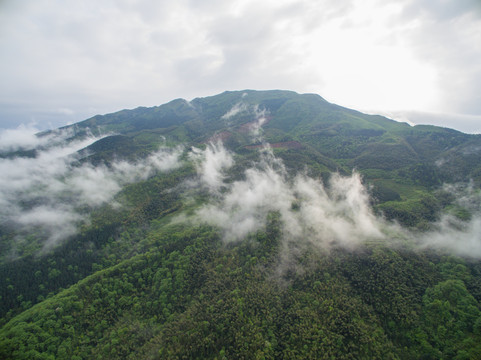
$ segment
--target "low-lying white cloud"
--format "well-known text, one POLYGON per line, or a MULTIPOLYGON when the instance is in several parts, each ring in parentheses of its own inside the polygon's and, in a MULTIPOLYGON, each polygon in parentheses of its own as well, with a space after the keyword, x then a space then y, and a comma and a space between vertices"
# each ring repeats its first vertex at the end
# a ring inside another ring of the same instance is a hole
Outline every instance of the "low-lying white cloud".
POLYGON ((340 244, 346 247, 351 247, 369 239, 386 237, 382 229, 386 226, 382 219, 375 216, 369 204, 369 197, 358 173, 353 173, 350 177, 345 177, 335 174, 331 178, 327 188, 320 181, 304 176, 298 176, 294 183, 294 188, 299 198, 299 213, 297 221, 303 230, 303 235, 312 235, 315 242, 323 246, 330 243, 340 244))
POLYGON ((72 135, 71 131, 66 129, 62 130, 52 131, 48 133, 45 133, 39 136, 39 130, 32 124, 26 125, 22 124, 14 129, 4 129, 0 131, 0 152, 7 152, 21 150, 28 150, 52 144, 53 143, 61 143, 68 137, 72 135))
POLYGON ((95 166, 87 162, 80 162, 78 151, 99 139, 94 137, 88 137, 78 141, 49 144, 44 149, 37 147, 35 157, 17 157, 0 159, 0 223, 14 228, 17 234, 27 234, 33 230, 40 231, 46 238, 45 246, 52 246, 61 240, 76 233, 78 224, 86 219, 85 207, 91 208, 112 201, 123 185, 146 179, 159 171, 168 171, 180 165, 180 158, 183 148, 162 148, 143 159, 136 162, 114 161, 108 166, 102 164, 95 166))
MULTIPOLYGON (((262 135, 262 126, 266 123, 267 119, 268 111, 264 108, 261 109, 258 104, 250 105, 246 103, 241 100, 241 101, 235 104, 228 112, 224 114, 221 118, 227 121, 236 115, 243 112, 248 113, 253 119, 253 121, 243 125, 252 137, 254 142, 260 142, 263 140, 262 135)), ((242 98, 246 97, 248 93, 243 93, 242 98)))
POLYGON ((39 142, 39 138, 34 134, 38 133, 38 129, 37 129, 32 126, 26 126, 22 124, 15 129, 6 129, 0 132, 0 151, 12 151, 16 150, 20 148, 27 148, 37 146, 39 142))
POLYGON ((444 185, 443 190, 451 195, 455 198, 454 205, 466 214, 470 214, 470 219, 466 221, 450 213, 443 214, 439 220, 432 225, 433 230, 424 234, 418 235, 416 239, 422 248, 437 249, 465 257, 476 258, 481 258, 481 192, 475 188, 472 182, 466 184, 444 185))
POLYGON ((140 181, 145 180, 154 175, 157 171, 164 172, 177 168, 180 164, 179 158, 182 152, 182 147, 176 148, 163 148, 149 155, 147 158, 134 163, 123 160, 114 162, 108 167, 104 165, 99 165, 95 166, 88 164, 73 169, 72 173, 66 178, 65 184, 75 192, 79 201, 90 206, 97 206, 109 201, 120 191, 123 185, 140 181))
POLYGON ((219 203, 210 204, 202 208, 198 213, 201 219, 222 227, 227 241, 242 239, 249 233, 260 229, 263 225, 266 217, 269 211, 279 210, 285 213, 294 199, 285 182, 282 175, 275 171, 272 167, 268 166, 267 168, 261 170, 253 169, 248 169, 245 174, 247 179, 241 181, 237 181, 232 184, 224 195, 219 203))
MULTIPOLYGON (((327 184, 303 174, 289 175, 280 159, 276 158, 268 146, 261 150, 260 161, 246 170, 242 179, 228 183, 224 182, 218 167, 206 166, 198 163, 197 168, 201 184, 210 188, 215 183, 214 189, 224 188, 210 199, 209 203, 201 207, 195 214, 195 219, 217 226, 221 229, 226 242, 241 241, 249 235, 265 228, 269 212, 277 212, 282 220, 283 248, 280 254, 284 261, 290 261, 289 254, 308 245, 327 251, 333 246, 353 249, 367 241, 382 241, 391 246, 410 246, 414 250, 436 249, 445 253, 468 257, 481 258, 481 227, 480 194, 468 186, 461 197, 459 189, 447 186, 444 190, 456 193, 457 205, 470 211, 473 215, 471 221, 463 221, 447 213, 427 232, 418 232, 402 227, 375 214, 371 206, 368 192, 362 182, 361 176, 355 172, 350 176, 342 176, 334 173, 327 184), (211 176, 206 174, 212 170, 211 176)), ((197 151, 196 157, 212 164, 221 163, 226 151, 221 144, 211 145, 203 152, 197 151)))
MULTIPOLYGON (((234 241, 244 239, 248 234, 264 228, 268 212, 280 212, 285 238, 291 241, 308 241, 319 247, 327 247, 334 243, 350 247, 369 238, 383 238, 384 220, 375 217, 369 205, 369 197, 361 181, 359 174, 355 173, 349 177, 343 177, 337 174, 332 177, 328 187, 319 180, 313 179, 301 174, 294 177, 289 176, 282 162, 274 156, 271 150, 266 146, 261 154, 261 160, 253 167, 246 170, 244 179, 223 185, 227 188, 222 195, 200 209, 196 216, 203 221, 219 226, 223 230, 225 241, 234 241)), ((220 156, 224 153, 217 144, 217 152, 209 151, 205 158, 220 156)), ((199 173, 201 181, 209 183, 208 177, 204 176, 206 168, 198 167, 203 171, 199 173)), ((220 178, 216 178, 216 185, 219 185, 220 178)))
POLYGON ((69 196, 74 196, 79 204, 82 204, 90 206, 98 206, 110 200, 121 188, 117 173, 116 173, 104 166, 99 166, 95 167, 88 165, 87 165, 74 169, 65 181, 61 183, 61 190, 70 189, 69 196))
POLYGON ((37 206, 29 210, 19 212, 15 220, 16 225, 21 227, 21 233, 27 233, 32 230, 40 230, 42 235, 46 235, 46 240, 43 246, 44 250, 50 248, 62 240, 76 233, 77 229, 77 224, 83 220, 83 216, 75 211, 71 205, 59 203, 48 205, 43 205, 37 206))
POLYGON ((263 140, 261 130, 263 125, 266 123, 267 119, 266 117, 267 113, 266 109, 259 109, 259 107, 255 106, 253 110, 254 110, 255 120, 253 124, 252 124, 250 128, 251 134, 253 136, 254 140, 255 141, 259 142, 263 140))
POLYGON ((461 220, 453 216, 447 215, 443 216, 441 220, 435 224, 435 230, 422 235, 420 239, 420 245, 422 248, 439 249, 445 252, 451 253, 465 257, 472 258, 481 258, 481 215, 478 214, 467 222, 461 220))
POLYGON ((197 148, 193 148, 190 156, 196 166, 197 171, 201 178, 203 184, 212 192, 217 192, 223 184, 224 176, 225 176, 224 171, 231 167, 234 162, 232 156, 224 147, 221 143, 209 143, 204 151, 197 148))

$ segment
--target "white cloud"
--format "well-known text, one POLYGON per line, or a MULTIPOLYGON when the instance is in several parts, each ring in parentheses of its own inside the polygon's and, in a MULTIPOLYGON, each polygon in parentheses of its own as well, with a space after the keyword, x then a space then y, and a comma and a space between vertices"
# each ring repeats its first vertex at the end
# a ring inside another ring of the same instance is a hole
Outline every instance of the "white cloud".
MULTIPOLYGON (((470 211, 474 215, 470 221, 462 221, 451 215, 445 213, 439 221, 433 224, 433 229, 427 232, 420 232, 407 229, 374 214, 370 204, 368 193, 359 174, 354 172, 351 176, 332 175, 329 184, 325 185, 319 180, 311 178, 303 174, 289 175, 280 159, 276 158, 268 147, 262 150, 260 161, 246 170, 241 180, 220 184, 223 178, 216 178, 216 189, 223 188, 223 192, 219 192, 198 210, 192 220, 205 222, 219 227, 223 232, 225 242, 242 241, 250 234, 263 229, 270 212, 278 212, 282 221, 282 240, 280 254, 280 268, 287 264, 292 264, 293 256, 309 246, 325 251, 338 246, 352 250, 367 241, 382 241, 393 247, 409 247, 413 250, 424 250, 429 249, 466 257, 481 258, 481 220, 480 195, 472 186, 465 187, 446 186, 445 190, 454 194, 458 205, 470 211)), ((205 176, 206 167, 198 166, 200 181, 209 184, 209 177, 205 176)), ((222 147, 218 144, 215 152, 209 152, 210 157, 224 157, 222 147)), ((218 172, 217 168, 211 167, 214 173, 218 172)))
POLYGON ((26 126, 22 124, 15 129, 6 129, 0 132, 0 151, 12 151, 16 150, 20 148, 31 148, 39 145, 40 139, 34 135, 38 132, 38 129, 31 126, 26 126))
POLYGON ((451 253, 465 257, 481 259, 481 193, 474 187, 472 183, 466 184, 444 184, 443 190, 452 195, 455 200, 454 204, 470 214, 471 219, 467 221, 462 220, 450 213, 443 214, 439 220, 433 224, 433 230, 427 233, 419 234, 414 238, 421 248, 439 249, 444 252, 451 253))
POLYGON ((212 222, 224 229, 226 240, 241 240, 249 233, 260 229, 263 225, 268 212, 282 209, 285 212, 294 199, 283 180, 282 176, 275 172, 270 166, 262 171, 254 169, 250 169, 246 171, 246 179, 242 181, 236 181, 229 188, 228 192, 224 195, 220 204, 213 204, 201 209, 198 213, 200 217, 209 222, 212 222))
MULTIPOLYGON (((384 238, 383 227, 387 226, 383 220, 375 217, 369 205, 369 198, 358 174, 354 173, 351 177, 343 177, 335 174, 331 179, 330 186, 326 188, 321 182, 302 175, 290 178, 287 173, 282 162, 274 156, 268 147, 261 152, 261 161, 245 171, 244 179, 223 185, 227 189, 196 213, 199 219, 218 226, 223 230, 226 241, 234 241, 243 239, 250 233, 260 230, 264 226, 268 213, 274 211, 280 213, 286 241, 296 244, 305 244, 309 242, 319 248, 327 248, 334 244, 352 247, 367 239, 384 238)), ((210 169, 217 173, 215 168, 198 166, 201 181, 211 184, 210 178, 205 176, 205 170, 210 169)), ((209 152, 209 157, 222 157, 223 152, 217 144, 217 152, 209 152)), ((216 188, 220 187, 221 178, 216 178, 216 188)))
POLYGON ((68 176, 64 183, 62 183, 62 190, 70 189, 73 194, 75 194, 76 200, 80 203, 91 206, 97 206, 107 202, 112 199, 115 194, 120 191, 121 187, 119 183, 119 179, 115 178, 114 173, 104 166, 98 166, 96 167, 85 165, 79 168, 75 168, 68 176))
POLYGON ((40 229, 47 234, 47 240, 43 245, 44 249, 48 249, 54 246, 60 241, 76 233, 77 231, 77 224, 83 220, 83 216, 79 215, 71 206, 64 204, 56 204, 52 206, 46 205, 37 206, 29 210, 23 211, 18 213, 15 222, 22 227, 20 233, 29 231, 32 229, 40 229))
MULTIPOLYGON (((61 141, 62 137, 58 137, 45 148, 37 148, 35 157, 20 157, 0 159, 0 223, 13 225, 18 234, 25 234, 34 229, 41 229, 47 238, 46 246, 51 246, 75 233, 80 222, 86 219, 86 214, 81 207, 95 207, 111 201, 125 184, 146 179, 159 171, 168 171, 179 166, 182 148, 162 148, 142 160, 132 163, 125 161, 114 161, 110 167, 103 165, 94 166, 88 163, 79 164, 77 151, 99 139, 92 137, 68 143, 61 141)), ((17 138, 23 141, 23 136, 17 134, 17 138)))
POLYGON ((69 130, 61 130, 53 131, 47 134, 38 135, 39 131, 33 124, 26 125, 22 124, 14 129, 0 129, 0 152, 7 152, 19 150, 29 150, 37 147, 48 146, 62 142, 72 134, 69 130))
POLYGON ((235 104, 228 112, 221 116, 223 117, 220 118, 227 120, 238 114, 247 110, 248 108, 246 104, 241 102, 235 104))
POLYGON ((197 171, 201 177, 202 182, 208 187, 210 191, 214 193, 220 190, 220 188, 223 184, 224 175, 224 171, 233 165, 233 159, 231 154, 225 149, 221 143, 209 143, 205 151, 196 148, 192 148, 191 157, 197 167, 197 171))
POLYGON ((421 235, 419 242, 421 248, 439 249, 445 252, 454 254, 465 257, 478 259, 481 258, 481 216, 478 212, 471 221, 465 222, 458 219, 452 216, 447 215, 443 216, 441 220, 435 224, 435 230, 426 234, 421 235))

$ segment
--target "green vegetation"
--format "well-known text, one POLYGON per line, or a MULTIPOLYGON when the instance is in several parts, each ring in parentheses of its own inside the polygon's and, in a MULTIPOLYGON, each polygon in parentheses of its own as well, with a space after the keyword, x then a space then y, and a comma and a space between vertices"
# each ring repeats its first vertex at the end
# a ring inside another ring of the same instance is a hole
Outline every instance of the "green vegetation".
MULTIPOLYGON (((92 118, 70 127, 75 133, 72 140, 89 134, 112 134, 81 150, 79 162, 110 168, 119 159, 132 162, 143 159, 161 146, 184 146, 179 168, 156 173, 124 186, 109 203, 80 209, 87 217, 77 233, 45 252, 41 250, 46 237, 39 229, 25 235, 4 223, 0 227, 0 359, 287 359, 479 359, 481 352, 481 262, 427 249, 420 250, 407 243, 390 244, 373 240, 355 248, 299 246, 286 258, 289 248, 280 214, 272 210, 263 227, 237 242, 224 242, 221 229, 201 223, 181 221, 183 215, 194 213, 212 197, 219 197, 225 189, 211 194, 206 188, 194 192, 189 184, 196 178, 196 169, 188 154, 192 147, 203 148, 211 140, 221 139, 236 161, 225 173, 226 184, 245 178, 245 171, 259 160, 259 145, 268 142, 291 176, 300 173, 327 181, 331 173, 351 174, 354 169, 362 175, 376 214, 413 230, 420 238, 445 211, 466 222, 475 215, 446 190, 440 189, 443 183, 461 182, 479 190, 481 178, 481 137, 430 126, 413 127, 378 116, 367 115, 329 103, 317 95, 278 91, 229 92, 188 102, 179 99, 158 107, 129 110, 92 118), (265 116, 261 137, 250 135, 257 116, 265 116), (9 257, 12 246, 22 236, 22 242, 9 257)), ((35 151, 1 154, 2 158, 35 157, 35 151)), ((315 241, 306 237, 305 245, 315 241)), ((300 210, 294 202, 292 211, 300 210)))
POLYGON ((217 358, 224 356, 231 358, 400 358, 474 358, 479 354, 481 314, 479 300, 473 294, 481 294, 481 285, 475 277, 481 270, 479 264, 466 264, 458 259, 445 259, 406 251, 398 252, 381 247, 366 247, 360 254, 340 250, 329 255, 319 253, 302 255, 299 261, 310 265, 300 273, 288 269, 279 276, 276 259, 279 234, 275 220, 264 230, 242 243, 231 246, 222 245, 214 228, 199 227, 183 230, 179 226, 164 227, 147 235, 148 250, 94 274, 16 316, 0 330, 0 355, 4 358, 26 359, 45 358, 217 358))

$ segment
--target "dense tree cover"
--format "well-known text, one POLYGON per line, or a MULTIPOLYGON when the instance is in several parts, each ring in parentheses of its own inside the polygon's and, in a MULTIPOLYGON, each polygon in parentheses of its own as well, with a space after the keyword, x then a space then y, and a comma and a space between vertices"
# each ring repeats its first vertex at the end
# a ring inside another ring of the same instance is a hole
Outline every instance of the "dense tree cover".
POLYGON ((130 257, 143 250, 136 248, 147 232, 151 220, 161 218, 181 209, 180 193, 168 191, 181 181, 192 175, 192 167, 186 167, 134 184, 128 185, 116 196, 116 201, 128 205, 123 208, 114 208, 108 204, 92 212, 90 224, 85 224, 80 233, 57 247, 50 253, 41 255, 34 253, 14 260, 0 263, 0 295, 2 299, 0 306, 0 316, 4 317, 9 311, 8 318, 53 294, 59 290, 75 283, 83 278, 104 267, 113 265, 125 257, 130 257))
POLYGON ((465 359, 476 358, 481 350, 481 314, 479 301, 470 293, 480 293, 481 285, 470 280, 480 271, 479 265, 465 263, 459 259, 388 249, 378 245, 368 246, 353 253, 339 249, 328 255, 313 251, 302 254, 296 267, 279 268, 280 235, 274 218, 266 228, 243 243, 223 245, 215 229, 204 227, 184 228, 177 226, 165 227, 149 237, 149 250, 92 275, 27 310, 2 327, 0 331, 0 356, 4 358, 26 359, 148 358, 260 358, 269 359, 312 358, 341 359, 376 358, 383 359, 452 358, 465 359))
MULTIPOLYGON (((289 173, 304 173, 327 182, 330 173, 350 174, 353 168, 360 172, 372 197, 371 201, 378 215, 408 227, 426 230, 445 209, 464 221, 473 215, 455 201, 455 196, 438 188, 445 182, 474 180, 473 187, 478 188, 481 165, 478 152, 480 137, 434 127, 412 127, 380 117, 366 115, 334 105, 315 95, 300 95, 286 91, 230 92, 189 102, 179 99, 155 108, 140 108, 92 118, 75 125, 76 136, 83 136, 89 131, 96 133, 117 132, 85 148, 83 162, 107 165, 119 158, 130 160, 141 158, 161 144, 185 144, 182 167, 124 187, 114 200, 121 207, 108 204, 87 211, 91 214, 78 233, 47 253, 38 254, 42 234, 30 234, 17 258, 0 262, 0 358, 13 359, 193 359, 298 359, 478 359, 481 355, 481 263, 427 251, 414 250, 404 243, 395 248, 373 241, 354 249, 301 247, 293 251, 286 244, 279 213, 271 212, 264 228, 237 242, 224 243, 219 228, 179 221, 176 216, 196 210, 211 196, 207 191, 189 192, 187 184, 196 173, 186 154, 190 146, 203 147, 208 140, 222 139, 237 161, 225 176, 228 183, 244 177, 244 170, 259 158, 257 147, 263 142, 272 143, 274 154, 283 161, 289 173), (262 141, 249 135, 247 130, 259 114, 266 117, 262 141), (227 117, 228 111, 242 104, 244 110, 227 117)), ((7 250, 16 237, 15 230, 1 226, 0 231, 0 250, 7 250)), ((2 157, 35 156, 35 152, 16 152, 2 157)))

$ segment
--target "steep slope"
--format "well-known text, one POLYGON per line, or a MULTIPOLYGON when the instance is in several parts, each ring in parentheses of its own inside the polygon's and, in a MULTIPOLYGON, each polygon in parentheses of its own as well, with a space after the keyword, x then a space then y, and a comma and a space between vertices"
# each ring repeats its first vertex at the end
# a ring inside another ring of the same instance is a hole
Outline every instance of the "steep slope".
POLYGON ((10 187, 0 194, 16 216, 1 212, 0 313, 0 358, 276 358, 475 358, 481 351, 481 265, 478 260, 479 198, 481 137, 432 126, 411 126, 379 116, 368 115, 332 104, 317 95, 290 92, 244 90, 189 101, 178 99, 155 108, 139 108, 96 117, 38 137, 48 139, 36 148, 2 154, 3 164, 31 166, 29 188, 10 187), (46 165, 53 161, 60 163, 52 171, 46 165))
MULTIPOLYGON (((432 221, 434 208, 426 208, 426 193, 445 183, 474 181, 477 186, 480 182, 481 166, 479 154, 481 147, 481 136, 469 135, 454 130, 430 126, 411 126, 379 116, 368 115, 329 103, 319 96, 312 94, 301 95, 288 91, 247 91, 227 92, 211 97, 195 99, 189 102, 179 99, 155 108, 141 108, 93 118, 75 125, 75 129, 89 129, 101 133, 111 131, 128 136, 137 146, 137 152, 143 154, 161 141, 159 136, 164 137, 169 144, 188 143, 197 146, 213 140, 222 140, 226 147, 236 152, 244 154, 255 152, 260 144, 259 138, 249 136, 256 118, 263 117, 262 140, 271 144, 277 154, 292 171, 300 171, 307 165, 314 176, 326 176, 335 170, 347 175, 354 169, 362 173, 366 182, 373 186, 372 195, 381 203, 397 200, 379 207, 389 218, 396 218, 407 225, 413 226, 420 222, 418 217, 413 218, 405 213, 417 208, 424 208, 417 214, 426 214, 425 220, 432 221)), ((107 150, 96 157, 109 156, 107 150)), ((117 154, 122 155, 123 147, 118 147, 117 154)), ((136 151, 129 151, 131 157, 136 151)))
POLYGON ((263 126, 265 140, 273 144, 284 143, 286 148, 295 147, 291 142, 297 142, 318 152, 329 159, 337 161, 349 168, 355 167, 361 170, 374 169, 392 171, 419 164, 436 165, 442 180, 453 180, 460 176, 470 176, 478 182, 480 166, 477 160, 481 138, 477 135, 468 135, 454 130, 430 126, 411 126, 379 116, 368 115, 329 103, 317 95, 309 94, 300 95, 289 91, 247 91, 227 92, 211 97, 195 99, 189 102, 179 99, 158 107, 122 111, 112 114, 95 117, 69 127, 81 135, 87 128, 96 133, 114 133, 126 135, 139 145, 150 146, 155 142, 153 134, 165 136, 168 141, 202 143, 210 139, 216 134, 222 134, 227 146, 237 151, 251 143, 253 139, 244 136, 257 111, 264 113, 267 120, 263 126))

